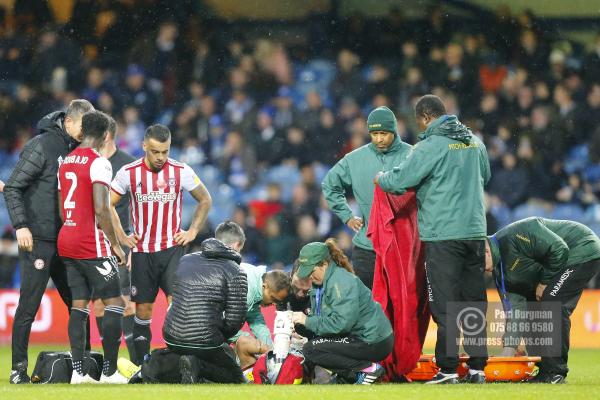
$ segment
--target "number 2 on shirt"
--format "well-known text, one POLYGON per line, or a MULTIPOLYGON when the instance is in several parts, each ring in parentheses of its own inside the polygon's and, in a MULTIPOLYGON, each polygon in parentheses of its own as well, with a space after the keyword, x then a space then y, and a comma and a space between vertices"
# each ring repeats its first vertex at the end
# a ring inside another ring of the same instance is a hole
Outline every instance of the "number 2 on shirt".
POLYGON ((69 172, 71 171, 65 173, 65 178, 71 180, 72 183, 69 189, 69 191, 64 201, 64 209, 74 209, 76 205, 75 201, 71 201, 72 197, 77 186, 77 175, 73 172, 69 172))

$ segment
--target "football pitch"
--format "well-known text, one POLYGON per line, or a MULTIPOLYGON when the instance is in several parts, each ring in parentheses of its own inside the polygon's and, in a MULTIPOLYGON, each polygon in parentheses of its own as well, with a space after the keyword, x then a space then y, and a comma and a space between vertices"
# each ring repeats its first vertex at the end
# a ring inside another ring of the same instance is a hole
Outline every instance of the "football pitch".
MULTIPOLYGON (((430 386, 416 383, 410 384, 381 384, 372 386, 332 385, 265 386, 259 385, 121 385, 117 386, 97 385, 70 386, 66 385, 9 385, 8 380, 10 365, 10 347, 0 347, 0 399, 5 400, 37 399, 84 400, 110 400, 114 399, 131 400, 179 400, 183 399, 214 400, 226 399, 247 400, 306 400, 335 399, 345 400, 356 399, 416 399, 421 400, 470 399, 474 398, 489 400, 524 399, 576 399, 580 398, 595 399, 600 398, 600 350, 572 350, 570 354, 570 373, 566 385, 510 384, 462 385, 430 386)), ((51 349, 33 345, 30 349, 30 362, 34 363, 39 351, 51 349)))

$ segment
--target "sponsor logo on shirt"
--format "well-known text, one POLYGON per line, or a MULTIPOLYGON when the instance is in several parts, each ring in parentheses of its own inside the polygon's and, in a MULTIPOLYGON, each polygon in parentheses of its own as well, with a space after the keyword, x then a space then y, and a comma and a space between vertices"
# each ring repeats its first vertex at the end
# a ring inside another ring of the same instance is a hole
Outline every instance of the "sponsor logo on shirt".
POLYGON ((165 203, 176 200, 178 194, 174 193, 163 193, 156 191, 154 191, 146 194, 138 193, 135 194, 136 200, 138 203, 151 202, 160 202, 165 203))

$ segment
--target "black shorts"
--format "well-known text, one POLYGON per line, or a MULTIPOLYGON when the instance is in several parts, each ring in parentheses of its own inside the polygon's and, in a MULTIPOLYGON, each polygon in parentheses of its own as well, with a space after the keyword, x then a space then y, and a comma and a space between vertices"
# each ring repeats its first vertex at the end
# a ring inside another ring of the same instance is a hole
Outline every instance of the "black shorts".
POLYGON ((179 261, 184 253, 184 248, 180 246, 175 246, 168 249, 152 253, 132 252, 131 283, 131 301, 138 303, 154 303, 160 287, 164 291, 166 295, 170 295, 172 291, 172 284, 179 261))
MULTIPOLYGON (((120 265, 118 266, 121 294, 124 296, 130 296, 130 289, 131 283, 130 276, 130 272, 125 265, 120 265)), ((131 249, 124 247, 123 249, 125 253, 126 257, 127 257, 131 249)))
POLYGON ((80 259, 62 258, 66 266, 68 284, 71 291, 73 300, 107 299, 121 296, 117 260, 113 257, 109 258, 87 259, 80 259))

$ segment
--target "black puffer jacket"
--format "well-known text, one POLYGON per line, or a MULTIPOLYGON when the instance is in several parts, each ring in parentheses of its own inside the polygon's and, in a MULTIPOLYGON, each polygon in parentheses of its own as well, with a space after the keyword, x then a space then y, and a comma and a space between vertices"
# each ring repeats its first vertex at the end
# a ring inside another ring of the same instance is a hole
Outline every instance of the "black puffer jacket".
POLYGON ((14 229, 28 227, 31 231, 34 239, 49 240, 55 241, 62 224, 59 214, 57 190, 57 173, 59 165, 67 154, 77 147, 78 143, 65 132, 63 124, 65 112, 54 112, 41 119, 38 124, 39 135, 33 138, 25 144, 19 160, 5 186, 4 194, 7 207, 14 229))
POLYGON ((242 327, 246 316, 247 280, 246 275, 239 267, 242 258, 239 253, 226 246, 217 239, 212 238, 204 241, 201 245, 201 251, 187 255, 181 258, 173 285, 173 297, 171 306, 166 317, 163 329, 163 335, 167 344, 183 346, 190 348, 202 348, 219 346, 236 333, 242 327))

